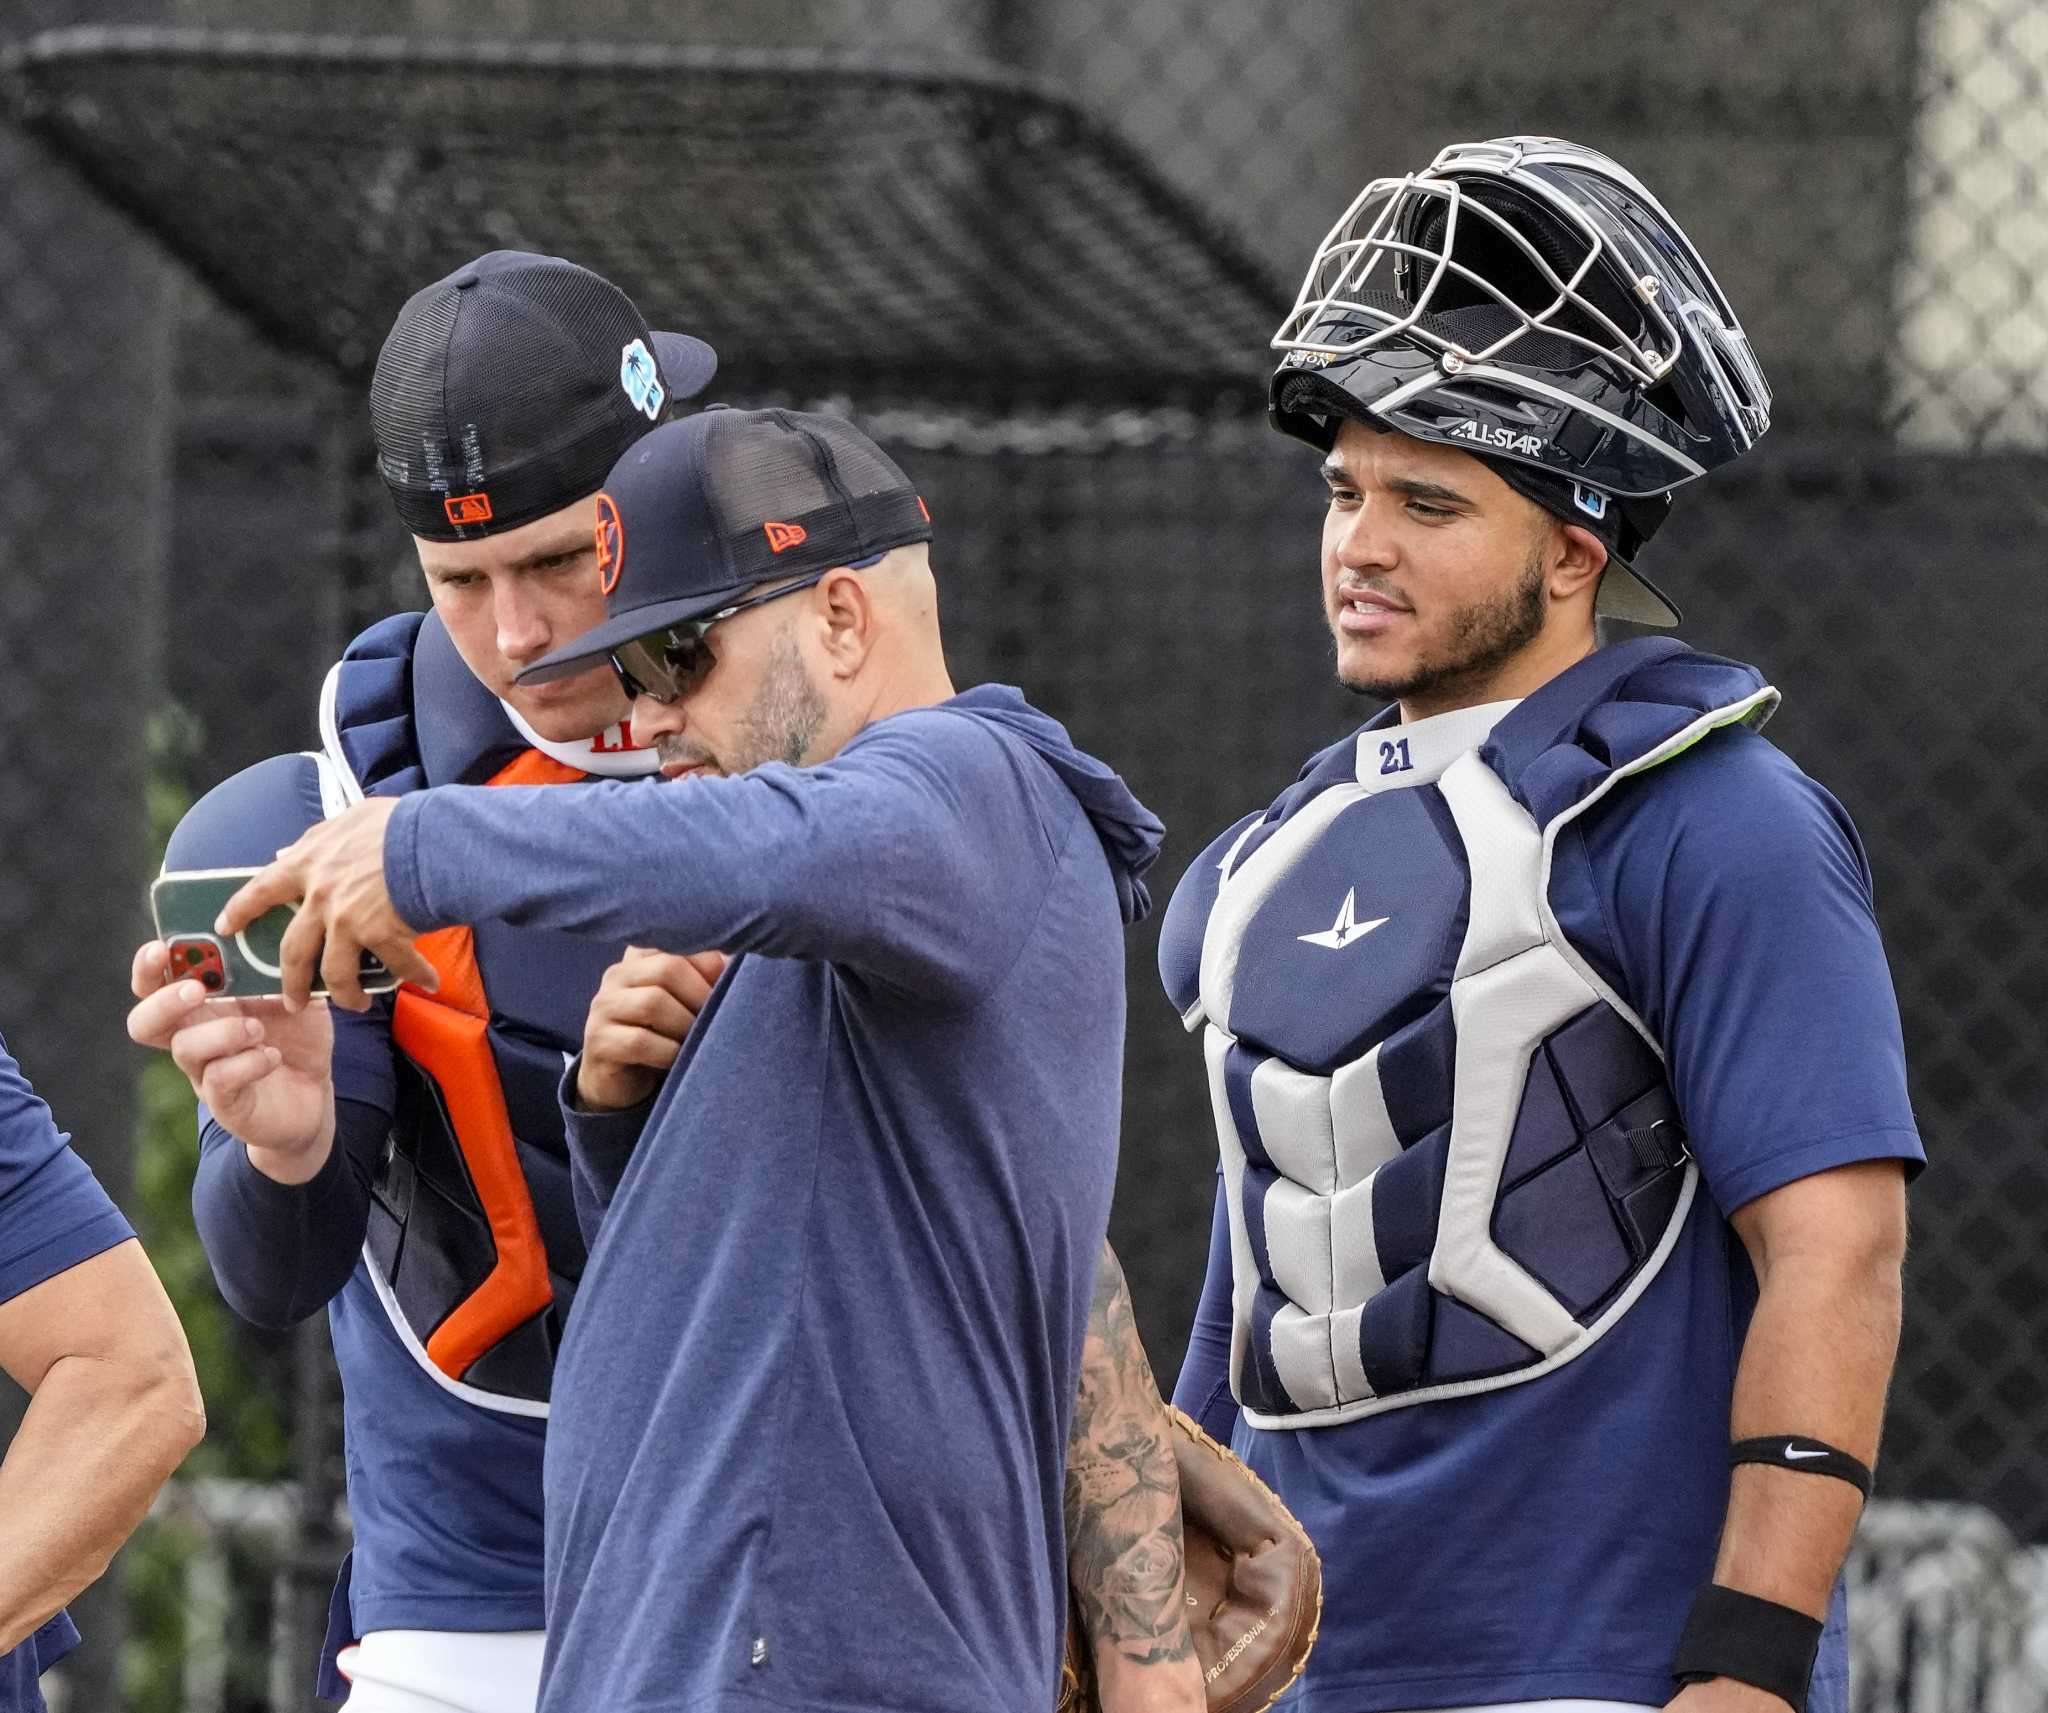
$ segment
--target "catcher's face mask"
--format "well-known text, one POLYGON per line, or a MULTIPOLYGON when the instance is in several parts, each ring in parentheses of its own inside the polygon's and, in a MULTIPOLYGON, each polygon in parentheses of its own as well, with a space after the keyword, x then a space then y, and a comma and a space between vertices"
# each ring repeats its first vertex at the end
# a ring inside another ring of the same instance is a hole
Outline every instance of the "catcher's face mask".
POLYGON ((1284 354, 1271 388, 1275 425, 1326 450, 1341 416, 1359 416, 1419 437, 1564 476, 1604 495, 1659 495, 1742 453, 1768 426, 1769 389, 1733 311, 1686 234, 1641 184, 1603 154, 1557 139, 1520 137, 1448 147, 1423 172, 1369 183, 1325 238, 1272 345, 1284 354))

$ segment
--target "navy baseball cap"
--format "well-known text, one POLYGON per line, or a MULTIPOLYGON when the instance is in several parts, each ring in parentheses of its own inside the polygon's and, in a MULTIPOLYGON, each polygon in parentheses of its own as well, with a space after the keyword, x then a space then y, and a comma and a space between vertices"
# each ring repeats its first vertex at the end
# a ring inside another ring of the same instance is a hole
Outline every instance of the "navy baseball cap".
POLYGON ((415 294, 401 310, 380 352, 371 389, 371 416, 380 472, 408 531, 436 542, 474 539, 516 528, 593 494, 621 454, 709 384, 718 364, 711 346, 687 335, 653 332, 627 296, 603 277, 562 258, 501 249, 484 255, 415 294))
POLYGON ((598 561, 608 616, 604 623, 519 672, 517 682, 530 686, 582 672, 634 638, 717 611, 762 582, 871 563, 895 547, 932 538, 930 515, 905 473, 871 440, 845 418, 777 409, 746 411, 716 405, 651 431, 619 459, 598 499, 598 561))

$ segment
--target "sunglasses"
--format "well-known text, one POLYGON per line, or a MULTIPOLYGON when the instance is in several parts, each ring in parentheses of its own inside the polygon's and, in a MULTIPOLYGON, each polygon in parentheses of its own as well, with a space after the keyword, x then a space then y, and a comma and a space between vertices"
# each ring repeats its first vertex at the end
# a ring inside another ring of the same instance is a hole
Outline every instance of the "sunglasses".
POLYGON ((697 690, 717 662, 707 634, 719 623, 739 613, 815 585, 832 571, 829 567, 772 590, 721 608, 707 615, 661 628, 616 646, 607 657, 628 698, 648 697, 665 705, 674 704, 697 690))

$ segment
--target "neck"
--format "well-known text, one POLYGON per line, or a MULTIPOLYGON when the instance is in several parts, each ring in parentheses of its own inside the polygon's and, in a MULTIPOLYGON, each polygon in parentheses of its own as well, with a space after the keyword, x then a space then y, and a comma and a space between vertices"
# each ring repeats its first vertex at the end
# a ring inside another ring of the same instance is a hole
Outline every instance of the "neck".
POLYGON ((1590 626, 1583 630, 1546 630, 1504 662, 1434 684, 1429 689, 1399 699, 1401 723, 1408 724, 1455 710, 1526 697, 1595 651, 1597 639, 1590 626))
POLYGON ((866 727, 899 713, 940 704, 958 694, 942 658, 932 661, 908 663, 877 675, 873 686, 857 705, 858 712, 833 748, 833 754, 866 727))

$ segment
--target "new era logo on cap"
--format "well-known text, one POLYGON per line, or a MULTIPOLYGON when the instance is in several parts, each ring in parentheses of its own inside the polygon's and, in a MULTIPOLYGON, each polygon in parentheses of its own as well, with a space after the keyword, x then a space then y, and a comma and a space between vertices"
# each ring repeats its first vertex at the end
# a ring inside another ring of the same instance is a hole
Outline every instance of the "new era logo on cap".
POLYGON ((444 510, 451 524, 459 527, 477 525, 490 521, 493 515, 492 505, 486 493, 473 493, 451 496, 444 500, 444 510))
POLYGON ((808 540, 808 533, 803 526, 779 521, 766 521, 762 527, 773 552, 779 554, 808 540))

